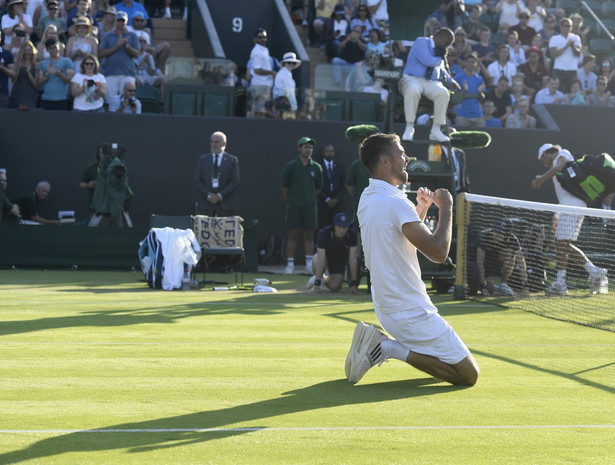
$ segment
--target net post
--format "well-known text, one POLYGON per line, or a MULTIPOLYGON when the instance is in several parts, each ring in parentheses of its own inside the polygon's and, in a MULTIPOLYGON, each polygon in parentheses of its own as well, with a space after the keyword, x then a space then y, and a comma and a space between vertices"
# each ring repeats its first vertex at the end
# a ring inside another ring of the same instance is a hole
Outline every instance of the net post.
POLYGON ((457 236, 456 259, 456 270, 454 291, 453 298, 456 300, 465 300, 465 282, 467 247, 467 218, 466 209, 469 208, 465 197, 465 193, 461 193, 457 196, 456 205, 456 218, 457 236))

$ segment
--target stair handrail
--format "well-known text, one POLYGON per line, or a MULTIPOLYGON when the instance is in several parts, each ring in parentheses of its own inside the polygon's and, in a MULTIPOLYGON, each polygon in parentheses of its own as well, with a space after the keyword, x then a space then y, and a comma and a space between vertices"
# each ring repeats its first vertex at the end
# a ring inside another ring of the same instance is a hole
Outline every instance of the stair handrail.
POLYGON ((201 14, 203 20, 204 28, 208 36, 214 56, 217 58, 225 59, 226 57, 224 50, 208 6, 206 0, 195 0, 197 6, 201 14))

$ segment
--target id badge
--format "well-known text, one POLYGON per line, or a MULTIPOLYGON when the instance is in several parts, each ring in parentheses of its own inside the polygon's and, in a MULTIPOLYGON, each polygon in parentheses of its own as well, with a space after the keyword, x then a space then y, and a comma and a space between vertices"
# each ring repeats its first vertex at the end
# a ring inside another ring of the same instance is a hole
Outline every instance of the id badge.
POLYGON ((212 178, 212 188, 217 189, 219 188, 219 178, 212 178))

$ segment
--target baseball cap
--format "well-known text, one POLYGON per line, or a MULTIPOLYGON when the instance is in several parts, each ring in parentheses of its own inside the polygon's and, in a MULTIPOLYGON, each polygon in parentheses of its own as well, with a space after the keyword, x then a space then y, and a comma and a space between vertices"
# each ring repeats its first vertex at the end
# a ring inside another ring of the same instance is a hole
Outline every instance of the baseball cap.
POLYGON ((140 18, 144 18, 144 13, 140 11, 138 11, 133 14, 133 18, 137 17, 140 18))
POLYGON ((298 147, 302 145, 308 143, 312 143, 313 145, 317 142, 313 139, 305 136, 300 138, 297 144, 298 147))
POLYGON ((122 19, 126 21, 128 20, 128 16, 126 12, 122 11, 118 11, 116 14, 116 19, 122 19))
POLYGON ((541 146, 538 151, 538 159, 540 160, 544 152, 554 147, 554 145, 549 143, 546 143, 541 146))
POLYGON ((509 219, 502 219, 499 224, 494 227, 494 230, 497 231, 506 236, 511 234, 513 230, 513 224, 511 220, 509 219))
POLYGON ((337 226, 348 227, 351 223, 350 217, 345 213, 344 212, 340 212, 336 214, 335 213, 333 220, 333 224, 337 226))

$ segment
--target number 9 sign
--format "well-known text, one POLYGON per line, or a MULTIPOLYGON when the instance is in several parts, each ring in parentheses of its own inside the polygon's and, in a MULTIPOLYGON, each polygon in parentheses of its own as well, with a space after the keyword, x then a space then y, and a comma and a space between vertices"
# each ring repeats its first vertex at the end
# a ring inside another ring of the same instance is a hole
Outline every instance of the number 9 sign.
POLYGON ((232 20, 232 28, 233 32, 238 33, 240 33, 243 29, 243 22, 242 18, 238 17, 234 17, 232 20))

